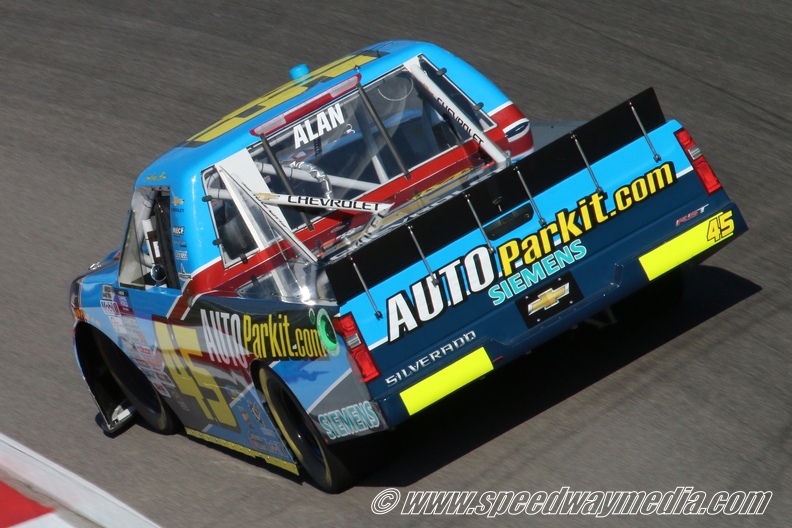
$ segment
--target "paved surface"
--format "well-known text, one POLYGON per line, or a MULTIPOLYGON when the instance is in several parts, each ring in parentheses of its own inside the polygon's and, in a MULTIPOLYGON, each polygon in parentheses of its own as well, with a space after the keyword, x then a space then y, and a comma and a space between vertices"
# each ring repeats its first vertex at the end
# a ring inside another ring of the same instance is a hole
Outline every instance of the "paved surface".
MULTIPOLYGON (((764 517, 667 518, 653 517, 600 519, 598 526, 740 525, 787 526, 792 512, 792 417, 790 236, 792 99, 790 95, 792 4, 768 0, 688 2, 653 0, 490 2, 368 2, 362 1, 281 3, 193 1, 107 2, 96 0, 6 0, 0 4, 0 261, 3 301, 0 353, 0 431, 86 478, 163 526, 305 526, 439 524, 472 524, 480 519, 374 517, 370 502, 382 488, 490 490, 671 490, 684 484, 703 491, 770 490, 775 494, 764 517), (303 481, 185 437, 161 437, 137 425, 115 439, 105 438, 93 421, 96 411, 77 370, 72 352, 66 287, 73 276, 120 245, 133 179, 152 159, 221 116, 287 80, 289 67, 305 61, 313 68, 372 42, 393 38, 430 39, 460 55, 491 77, 533 119, 587 120, 650 85, 655 87, 666 112, 688 126, 752 229, 694 273, 682 306, 644 325, 567 342, 524 360, 421 414, 400 432, 401 448, 389 465, 341 496, 328 496, 303 481)), ((592 520, 583 517, 501 518, 495 524, 589 526, 592 520)))

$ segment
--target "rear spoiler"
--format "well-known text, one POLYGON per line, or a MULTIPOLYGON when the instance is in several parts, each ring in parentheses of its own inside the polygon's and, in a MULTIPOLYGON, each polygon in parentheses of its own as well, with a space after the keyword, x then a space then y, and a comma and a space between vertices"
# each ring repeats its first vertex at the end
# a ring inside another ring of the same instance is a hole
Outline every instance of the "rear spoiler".
POLYGON ((402 270, 422 260, 427 265, 425 257, 473 230, 481 229, 488 243, 515 227, 510 227, 510 218, 522 223, 533 215, 534 208, 527 204, 514 214, 484 228, 482 226, 503 215, 503 211, 509 211, 567 178, 588 168, 595 186, 600 189, 589 166, 643 136, 658 160, 647 134, 667 122, 652 87, 644 91, 470 188, 462 193, 350 253, 343 258, 328 264, 325 269, 338 303, 342 304, 402 270))

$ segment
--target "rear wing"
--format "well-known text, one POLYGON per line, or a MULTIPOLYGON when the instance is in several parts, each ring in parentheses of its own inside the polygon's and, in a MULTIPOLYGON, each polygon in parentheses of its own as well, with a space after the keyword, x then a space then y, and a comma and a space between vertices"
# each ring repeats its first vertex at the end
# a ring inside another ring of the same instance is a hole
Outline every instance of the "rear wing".
POLYGON ((588 169, 594 189, 601 190, 591 165, 643 136, 655 159, 660 160, 647 134, 663 125, 666 121, 653 89, 649 88, 515 163, 389 232, 327 264, 325 269, 339 306, 415 263, 423 261, 430 275, 434 273, 429 267, 425 257, 464 235, 479 229, 492 253, 491 242, 539 214, 540 222, 544 225, 541 212, 537 212, 533 197, 580 171, 588 169), (519 209, 503 215, 522 204, 519 209))

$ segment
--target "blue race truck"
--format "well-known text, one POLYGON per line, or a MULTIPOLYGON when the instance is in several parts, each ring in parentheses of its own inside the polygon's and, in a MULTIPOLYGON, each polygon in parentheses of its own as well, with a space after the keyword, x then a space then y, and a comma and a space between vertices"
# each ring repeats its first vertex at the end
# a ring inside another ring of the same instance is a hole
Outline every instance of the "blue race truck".
POLYGON ((75 317, 74 346, 79 367, 99 410, 98 420, 107 434, 117 434, 138 415, 159 433, 183 432, 296 473, 303 469, 322 489, 333 492, 352 485, 381 451, 383 433, 458 389, 580 323, 607 324, 627 296, 634 306, 668 303, 681 291, 680 268, 698 263, 748 229, 687 130, 665 117, 650 88, 587 123, 531 123, 501 91, 468 64, 434 45, 411 42, 386 42, 363 49, 319 69, 295 68, 292 81, 219 120, 156 160, 136 180, 122 246, 72 282, 70 302, 75 317))

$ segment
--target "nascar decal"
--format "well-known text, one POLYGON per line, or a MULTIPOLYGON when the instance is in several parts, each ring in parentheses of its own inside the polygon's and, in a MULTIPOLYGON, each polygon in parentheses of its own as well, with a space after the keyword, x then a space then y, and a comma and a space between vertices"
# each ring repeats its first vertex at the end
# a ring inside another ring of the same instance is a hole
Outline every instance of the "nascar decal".
POLYGON ((555 219, 536 232, 521 239, 510 239, 496 249, 501 272, 486 246, 480 246, 411 285, 408 292, 403 290, 387 299, 388 342, 393 342, 439 316, 448 308, 464 302, 470 294, 475 294, 486 290, 495 307, 586 256, 587 250, 579 237, 675 183, 677 179, 672 162, 667 162, 616 190, 613 194, 615 208, 609 212, 606 205, 607 193, 594 193, 577 201, 577 207, 571 211, 565 208, 554 215, 555 219), (497 281, 502 272, 503 280, 497 281))

